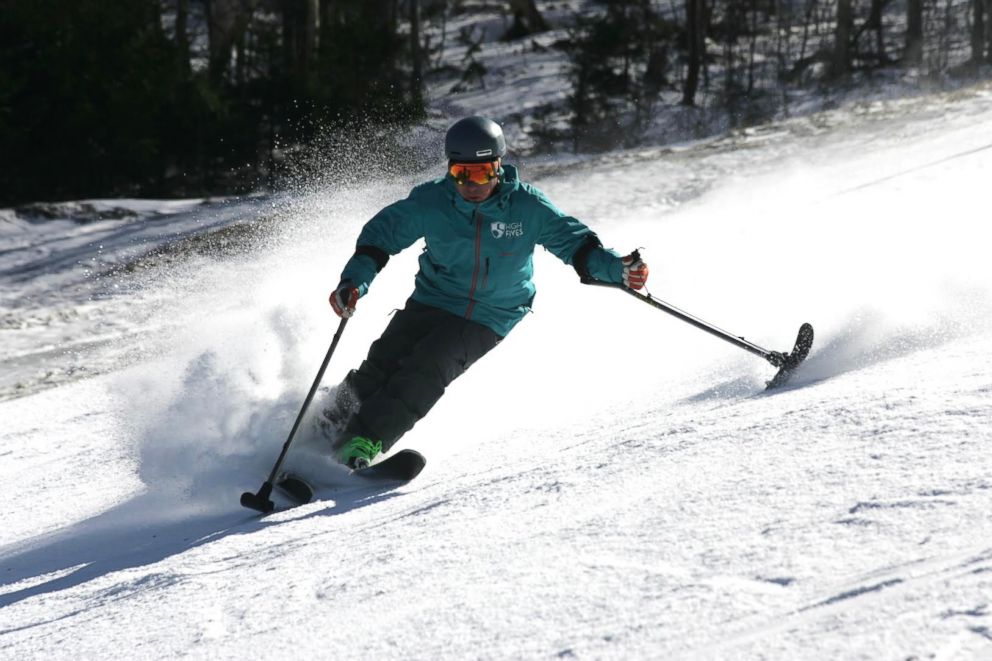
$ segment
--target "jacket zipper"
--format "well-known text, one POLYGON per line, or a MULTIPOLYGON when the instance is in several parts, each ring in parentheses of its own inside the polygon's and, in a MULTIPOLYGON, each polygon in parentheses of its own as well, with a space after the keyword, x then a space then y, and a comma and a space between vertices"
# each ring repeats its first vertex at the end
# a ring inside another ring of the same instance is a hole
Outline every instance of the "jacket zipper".
POLYGON ((482 226, 482 218, 480 213, 476 212, 475 216, 476 226, 476 231, 474 251, 475 260, 472 279, 469 294, 468 293, 469 302, 465 316, 467 319, 471 319, 472 313, 476 302, 474 297, 477 287, 480 268, 481 252, 482 226))

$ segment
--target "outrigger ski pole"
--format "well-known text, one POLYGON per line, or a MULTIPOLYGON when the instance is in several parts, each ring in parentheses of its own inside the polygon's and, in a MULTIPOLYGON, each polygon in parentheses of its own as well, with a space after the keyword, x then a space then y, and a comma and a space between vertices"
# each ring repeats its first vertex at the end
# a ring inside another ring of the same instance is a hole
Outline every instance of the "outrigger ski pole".
POLYGON ((342 318, 321 366, 278 458, 268 478, 263 484, 257 493, 245 492, 241 495, 240 501, 242 506, 266 513, 271 512, 274 508, 274 504, 270 498, 277 475, 306 411, 315 395, 326 369, 339 341, 348 320, 347 318, 342 318))
MULTIPOLYGON (((771 389, 786 383, 795 368, 806 359, 814 339, 814 332, 811 324, 805 322, 800 328, 793 350, 788 353, 767 350, 745 339, 718 328, 647 293, 642 294, 622 284, 608 283, 589 278, 581 280, 585 284, 617 288, 642 301, 698 328, 765 359, 779 370, 773 378, 766 383, 766 389, 771 389)), ((639 252, 635 250, 632 255, 635 262, 639 259, 639 252)))

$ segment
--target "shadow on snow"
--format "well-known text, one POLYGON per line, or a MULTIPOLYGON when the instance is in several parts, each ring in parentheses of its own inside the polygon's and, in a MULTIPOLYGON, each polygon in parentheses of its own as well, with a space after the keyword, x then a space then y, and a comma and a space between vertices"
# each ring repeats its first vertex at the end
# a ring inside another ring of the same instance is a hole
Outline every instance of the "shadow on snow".
MULTIPOLYGON (((398 496, 395 490, 404 485, 392 483, 388 484, 343 487, 336 491, 326 490, 327 498, 308 504, 297 518, 275 520, 271 517, 291 510, 283 508, 266 517, 245 509, 229 510, 213 513, 197 513, 193 506, 184 506, 172 517, 167 510, 178 505, 155 493, 142 495, 97 516, 64 529, 12 545, 0 552, 0 608, 37 596, 56 593, 123 570, 146 566, 232 535, 253 533, 289 520, 319 516, 335 516, 398 496), (22 581, 30 583, 24 587, 9 589, 22 581), (317 510, 312 509, 321 505, 327 506, 317 510), (149 512, 156 513, 150 521, 149 512)), ((0 631, 0 635, 46 623, 36 622, 28 626, 0 631)))

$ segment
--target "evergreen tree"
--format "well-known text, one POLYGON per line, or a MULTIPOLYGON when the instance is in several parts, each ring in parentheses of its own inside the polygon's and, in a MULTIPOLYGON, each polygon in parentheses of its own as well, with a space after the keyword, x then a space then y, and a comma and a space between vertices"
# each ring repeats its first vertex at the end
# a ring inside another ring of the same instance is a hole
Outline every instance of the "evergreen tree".
POLYGON ((602 149, 635 142, 666 79, 667 48, 677 40, 679 30, 652 11, 650 3, 639 0, 612 0, 607 5, 605 15, 577 19, 570 44, 566 48, 571 60, 571 75, 573 91, 569 99, 574 149, 602 149))
POLYGON ((156 0, 7 0, 0 14, 0 154, 0 200, 11 201, 96 194, 127 193, 138 183, 159 180, 162 175, 162 142, 158 138, 160 127, 168 123, 176 109, 173 95, 177 85, 176 49, 163 33, 156 0))

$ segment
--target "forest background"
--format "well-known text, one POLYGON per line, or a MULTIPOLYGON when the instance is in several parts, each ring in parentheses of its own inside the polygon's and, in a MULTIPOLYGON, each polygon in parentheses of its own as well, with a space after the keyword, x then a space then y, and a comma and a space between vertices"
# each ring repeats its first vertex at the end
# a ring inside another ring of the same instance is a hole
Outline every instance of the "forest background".
POLYGON ((526 0, 0 0, 0 206, 69 199, 123 196, 182 197, 239 194, 280 188, 306 150, 331 150, 336 136, 361 134, 380 151, 377 168, 409 168, 411 152, 402 139, 405 127, 446 123, 444 98, 470 94, 482 99, 507 82, 494 74, 500 60, 532 57, 558 62, 557 92, 546 99, 521 99, 516 110, 494 118, 514 126, 512 145, 518 154, 593 152, 641 144, 690 140, 827 105, 847 91, 882 85, 903 92, 955 85, 991 74, 992 62, 992 0, 526 0))

